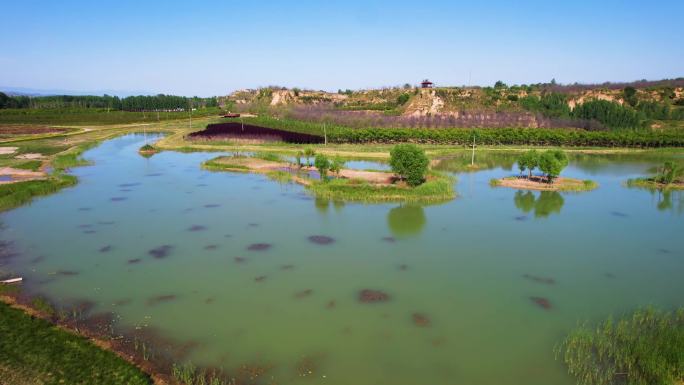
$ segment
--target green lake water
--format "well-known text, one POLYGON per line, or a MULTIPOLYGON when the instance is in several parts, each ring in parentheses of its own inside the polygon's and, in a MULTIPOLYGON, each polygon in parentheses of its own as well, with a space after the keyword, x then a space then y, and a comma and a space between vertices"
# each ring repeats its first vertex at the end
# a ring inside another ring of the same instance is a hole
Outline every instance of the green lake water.
MULTIPOLYGON (((572 158, 565 176, 598 181, 598 190, 582 193, 528 193, 488 186, 491 178, 516 174, 511 156, 478 156, 488 167, 473 173, 458 172, 471 155, 444 161, 439 167, 458 176, 458 198, 445 204, 423 206, 392 204, 366 205, 315 200, 301 186, 274 182, 261 175, 203 171, 198 165, 218 154, 164 152, 147 159, 136 154, 144 137, 132 134, 108 141, 84 154, 93 165, 73 169, 80 184, 1 215, 2 237, 19 253, 0 268, 25 276, 27 289, 62 305, 85 299, 96 303, 93 312, 113 311, 120 317, 117 327, 150 327, 181 344, 194 344, 187 359, 196 364, 233 369, 247 363, 271 366, 264 379, 286 384, 373 385, 459 384, 570 385, 573 380, 553 354, 554 347, 579 321, 595 321, 649 304, 669 309, 684 304, 684 196, 679 192, 667 194, 623 187, 626 179, 643 175, 661 160, 636 157, 585 156, 572 158), (384 303, 361 303, 358 298, 362 289, 382 290, 391 297, 384 303), (332 244, 314 244, 307 239, 314 234, 335 238, 332 244), (165 258, 155 258, 149 251, 167 244, 165 258), (428 326, 414 323, 416 312, 428 318, 428 326), (298 368, 304 362, 313 372, 303 378, 298 368), (533 296, 549 300, 548 310, 532 300, 533 296), (250 244, 270 244, 268 250, 249 250, 250 244)), ((358 168, 375 168, 372 162, 363 162, 358 168)))

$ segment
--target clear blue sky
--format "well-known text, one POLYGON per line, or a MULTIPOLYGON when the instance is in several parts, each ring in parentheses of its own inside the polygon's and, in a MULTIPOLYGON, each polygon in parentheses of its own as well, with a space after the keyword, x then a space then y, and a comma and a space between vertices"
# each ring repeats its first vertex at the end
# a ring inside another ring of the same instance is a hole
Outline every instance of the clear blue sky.
POLYGON ((491 84, 500 79, 507 83, 536 83, 555 79, 562 83, 655 79, 684 76, 684 0, 652 1, 611 0, 539 1, 355 1, 173 1, 121 0, 106 2, 88 0, 32 1, 3 1, 0 7, 0 86, 77 90, 134 90, 204 96, 226 94, 235 89, 272 85, 330 90, 398 85, 427 77, 441 85, 491 84))

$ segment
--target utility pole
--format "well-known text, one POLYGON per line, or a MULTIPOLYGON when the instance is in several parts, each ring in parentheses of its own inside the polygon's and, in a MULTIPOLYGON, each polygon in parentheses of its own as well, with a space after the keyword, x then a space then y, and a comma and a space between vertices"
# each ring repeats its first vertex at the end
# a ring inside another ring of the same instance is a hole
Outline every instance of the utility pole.
POLYGON ((190 99, 190 106, 189 104, 190 112, 190 116, 189 125, 190 131, 192 128, 192 99, 190 99))
POLYGON ((476 134, 475 136, 475 131, 473 131, 473 141, 472 150, 471 163, 471 167, 474 166, 475 148, 475 140, 476 134))
POLYGON ((324 121, 323 125, 324 137, 324 145, 327 146, 327 134, 326 125, 324 121))

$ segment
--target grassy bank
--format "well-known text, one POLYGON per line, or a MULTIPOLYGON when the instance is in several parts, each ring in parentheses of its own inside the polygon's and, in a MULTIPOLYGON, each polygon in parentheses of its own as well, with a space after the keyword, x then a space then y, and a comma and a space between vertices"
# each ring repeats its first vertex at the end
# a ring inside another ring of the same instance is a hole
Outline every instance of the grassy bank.
POLYGON ((0 301, 0 378, 3 385, 46 384, 149 384, 153 383, 147 375, 112 352, 101 349, 86 339, 57 327, 44 320, 30 316, 21 310, 13 308, 0 301))
POLYGON ((70 150, 56 156, 51 163, 53 170, 44 180, 36 180, 0 185, 0 211, 6 210, 20 206, 29 203, 34 197, 48 195, 56 192, 64 188, 72 186, 78 182, 76 177, 65 173, 69 168, 88 164, 80 156, 81 153, 95 144, 90 142, 89 144, 78 146, 70 150))

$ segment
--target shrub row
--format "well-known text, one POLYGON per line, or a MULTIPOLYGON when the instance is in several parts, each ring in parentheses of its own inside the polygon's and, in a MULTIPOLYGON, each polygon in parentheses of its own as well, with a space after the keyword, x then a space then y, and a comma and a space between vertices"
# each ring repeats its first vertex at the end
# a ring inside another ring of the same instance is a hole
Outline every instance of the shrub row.
POLYGON ((401 129, 369 128, 365 129, 337 129, 327 135, 329 141, 339 143, 393 143, 410 142, 428 144, 471 144, 475 135, 477 145, 538 145, 561 146, 592 146, 615 147, 679 147, 684 146, 684 133, 675 131, 656 132, 644 130, 612 131, 592 131, 561 129, 519 128, 484 129, 477 130, 456 128, 448 129, 401 129))

